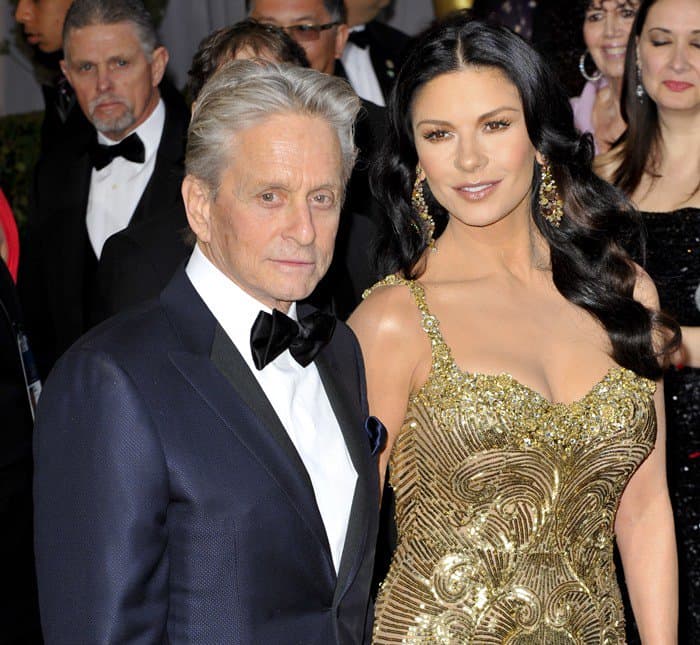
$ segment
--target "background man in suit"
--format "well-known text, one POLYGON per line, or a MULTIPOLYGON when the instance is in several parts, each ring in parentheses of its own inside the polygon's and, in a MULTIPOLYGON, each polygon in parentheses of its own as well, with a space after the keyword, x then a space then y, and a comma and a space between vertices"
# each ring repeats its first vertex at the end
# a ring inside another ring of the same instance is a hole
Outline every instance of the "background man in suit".
MULTIPOLYGON (((361 112, 356 125, 355 142, 360 154, 348 187, 348 196, 342 212, 333 261, 330 269, 312 296, 312 303, 323 308, 330 302, 335 314, 345 320, 359 302, 363 291, 374 283, 379 277, 369 261, 370 250, 380 233, 383 219, 381 206, 372 196, 369 185, 368 171, 379 144, 384 138, 387 127, 385 109, 363 98, 361 112)), ((333 75, 336 61, 341 55, 347 39, 346 11, 343 0, 246 0, 250 18, 281 27, 303 47, 313 69, 333 75)))
POLYGON ((94 323, 123 307, 157 295, 187 253, 180 231, 187 226, 179 186, 183 173, 184 146, 189 113, 182 99, 163 102, 158 87, 168 62, 167 50, 158 45, 151 18, 140 0, 75 0, 68 12, 64 27, 64 72, 75 91, 80 108, 92 125, 90 139, 67 142, 41 158, 37 168, 26 265, 20 285, 25 297, 25 313, 44 365, 49 365, 94 323), (137 265, 131 262, 132 248, 147 245, 151 261, 137 265), (148 221, 149 237, 141 233, 148 221))
POLYGON ((336 66, 336 75, 347 77, 358 95, 379 105, 385 105, 411 40, 408 35, 376 19, 379 13, 390 4, 390 0, 345 0, 349 30, 348 41, 336 66))
POLYGON ((351 88, 337 78, 299 67, 235 60, 215 74, 200 92, 190 125, 183 196, 197 244, 186 268, 179 269, 158 300, 115 317, 80 340, 60 361, 42 392, 36 429, 35 456, 36 547, 41 617, 47 643, 299 643, 324 645, 369 643, 371 629, 370 585, 378 509, 377 455, 381 434, 367 412, 362 360, 355 338, 345 325, 297 301, 308 296, 329 265, 345 184, 354 162, 352 127, 359 105, 351 88))
POLYGON ((41 133, 41 149, 43 153, 55 146, 59 146, 78 137, 89 136, 89 123, 78 106, 73 90, 60 69, 59 64, 62 58, 63 28, 66 14, 73 0, 18 0, 15 12, 15 19, 23 28, 27 42, 35 48, 35 61, 49 72, 49 78, 43 80, 41 86, 45 106, 45 110, 41 133))

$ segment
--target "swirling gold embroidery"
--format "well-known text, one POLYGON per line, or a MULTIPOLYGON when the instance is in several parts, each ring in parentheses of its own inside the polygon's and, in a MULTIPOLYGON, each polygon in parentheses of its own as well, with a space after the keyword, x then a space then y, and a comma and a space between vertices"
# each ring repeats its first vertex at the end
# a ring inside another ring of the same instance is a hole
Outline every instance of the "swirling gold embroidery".
POLYGON ((612 645, 624 643, 624 619, 613 566, 613 528, 617 505, 627 481, 653 448, 656 432, 653 401, 654 383, 620 367, 612 368, 583 398, 570 404, 554 404, 506 374, 493 375, 461 373, 440 333, 438 320, 430 314, 420 284, 392 278, 389 284, 407 284, 415 296, 433 351, 433 366, 426 384, 411 400, 405 421, 391 457, 391 481, 396 497, 396 515, 399 543, 377 602, 374 643, 421 643, 499 645, 612 645))

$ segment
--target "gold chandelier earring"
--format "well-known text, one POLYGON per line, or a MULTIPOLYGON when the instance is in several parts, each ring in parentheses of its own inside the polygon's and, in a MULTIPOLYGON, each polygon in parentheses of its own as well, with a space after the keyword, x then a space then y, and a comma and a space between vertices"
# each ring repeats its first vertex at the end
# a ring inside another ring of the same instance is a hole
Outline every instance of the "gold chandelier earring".
POLYGON ((434 232, 435 230, 435 222, 430 214, 424 197, 423 186, 426 179, 425 174, 419 163, 416 169, 416 177, 412 193, 412 205, 416 213, 423 223, 423 233, 427 244, 431 249, 435 248, 434 232))
POLYGON ((564 214, 562 201, 555 180, 551 173, 550 163, 546 162, 541 165, 541 179, 539 189, 539 205, 542 216, 554 227, 559 227, 562 218, 564 214))

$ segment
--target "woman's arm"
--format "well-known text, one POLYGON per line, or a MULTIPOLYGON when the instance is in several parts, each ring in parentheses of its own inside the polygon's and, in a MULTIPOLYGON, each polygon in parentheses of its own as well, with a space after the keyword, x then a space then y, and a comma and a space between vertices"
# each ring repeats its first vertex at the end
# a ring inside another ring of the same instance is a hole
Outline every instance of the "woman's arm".
POLYGON ((681 328, 682 334, 682 344, 680 349, 677 354, 677 360, 673 362, 681 365, 696 368, 700 368, 700 327, 696 326, 685 326, 681 328))
MULTIPOLYGON (((643 643, 658 645, 675 645, 677 641, 678 585, 676 546, 673 518, 666 480, 666 437, 663 386, 659 381, 655 397, 657 424, 657 434, 655 446, 651 454, 632 477, 622 497, 616 520, 615 530, 633 610, 643 643)), ((647 307, 658 308, 658 298, 654 285, 646 274, 640 273, 636 296, 647 307)))
POLYGON ((655 404, 657 412, 657 440, 653 452, 633 476, 624 493, 619 507, 615 525, 617 541, 623 564, 629 595, 642 642, 657 645, 675 645, 677 641, 678 585, 676 546, 673 518, 666 480, 665 423, 664 416, 663 387, 660 381, 655 397, 655 404))
POLYGON ((348 322, 359 340, 365 365, 370 413, 380 419, 387 430, 387 441, 379 461, 380 490, 383 490, 384 478, 391 451, 405 419, 409 396, 421 371, 418 366, 425 361, 425 351, 427 347, 429 369, 429 344, 420 327, 418 310, 407 288, 400 286, 378 288, 354 312, 348 322))

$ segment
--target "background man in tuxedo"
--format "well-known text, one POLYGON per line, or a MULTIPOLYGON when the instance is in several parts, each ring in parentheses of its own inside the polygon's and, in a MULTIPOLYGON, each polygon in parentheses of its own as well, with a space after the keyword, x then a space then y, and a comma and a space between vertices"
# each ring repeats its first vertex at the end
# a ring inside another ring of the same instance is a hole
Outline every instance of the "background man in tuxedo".
POLYGON ((362 360, 355 338, 345 325, 297 301, 308 296, 329 265, 345 184, 355 159, 352 128, 359 105, 351 88, 337 78, 299 67, 236 60, 218 71, 200 91, 190 126, 183 197, 197 244, 186 268, 179 269, 158 300, 113 318, 80 340, 61 360, 47 382, 39 405, 35 447, 36 554, 42 624, 47 643, 255 643, 356 644, 369 642, 371 617, 369 593, 378 511, 377 455, 381 434, 367 412, 362 360))
MULTIPOLYGON (((374 283, 379 277, 369 261, 370 250, 380 233, 383 220, 381 205, 373 198, 369 185, 368 171, 380 142, 384 139, 387 127, 385 109, 363 98, 361 112, 356 124, 355 141, 359 154, 348 188, 348 196, 342 212, 333 261, 330 270, 312 296, 312 303, 324 308, 330 301, 333 311, 342 319, 346 319, 359 302, 363 291, 374 283)), ((346 10, 343 0, 247 0, 246 5, 251 18, 281 27, 304 48, 312 68, 333 75, 337 60, 343 52, 348 35, 346 10)))
POLYGON ((48 367, 66 348, 95 323, 117 310, 157 294, 188 252, 179 232, 187 226, 179 187, 183 174, 184 149, 189 113, 181 98, 164 103, 158 88, 168 62, 167 50, 158 44, 151 17, 140 0, 74 0, 65 20, 63 72, 75 91, 80 108, 90 122, 90 137, 67 141, 42 157, 37 168, 26 260, 21 280, 26 315, 38 353, 48 367), (146 255, 148 262, 135 263, 132 257, 146 255))
POLYGON ((345 0, 349 30, 348 41, 336 66, 335 73, 348 79, 359 96, 382 106, 385 105, 412 38, 398 30, 376 19, 379 13, 390 4, 390 0, 345 0))

